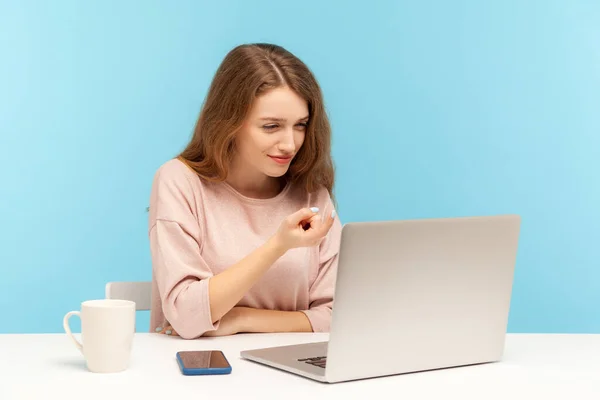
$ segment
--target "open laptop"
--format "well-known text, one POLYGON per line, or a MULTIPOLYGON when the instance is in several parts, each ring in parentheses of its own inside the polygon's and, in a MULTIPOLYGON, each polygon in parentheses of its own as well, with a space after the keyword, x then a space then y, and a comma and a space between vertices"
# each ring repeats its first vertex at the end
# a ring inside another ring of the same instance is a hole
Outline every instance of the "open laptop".
POLYGON ((343 225, 329 342, 312 343, 241 351, 243 358, 323 382, 331 383, 437 369, 500 361, 504 348, 520 228, 520 217, 515 215, 350 223, 343 225))

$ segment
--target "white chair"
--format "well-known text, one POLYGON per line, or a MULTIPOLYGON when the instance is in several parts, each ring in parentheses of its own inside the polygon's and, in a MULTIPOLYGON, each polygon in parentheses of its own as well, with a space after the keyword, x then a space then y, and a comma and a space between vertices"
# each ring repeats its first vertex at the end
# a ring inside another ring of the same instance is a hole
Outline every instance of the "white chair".
POLYGON ((105 295, 106 299, 130 300, 135 302, 137 311, 144 310, 142 311, 150 310, 151 304, 152 283, 149 281, 142 281, 138 282, 110 282, 105 285, 105 295))

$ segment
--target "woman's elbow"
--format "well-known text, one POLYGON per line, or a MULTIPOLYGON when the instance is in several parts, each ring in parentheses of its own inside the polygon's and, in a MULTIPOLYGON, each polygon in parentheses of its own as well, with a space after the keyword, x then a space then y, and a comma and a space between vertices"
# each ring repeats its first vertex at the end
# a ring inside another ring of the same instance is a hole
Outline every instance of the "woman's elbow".
POLYGON ((163 307, 164 315, 170 326, 176 333, 180 337, 184 339, 196 339, 202 336, 214 326, 206 322, 207 318, 202 318, 202 313, 197 310, 187 310, 187 307, 182 307, 172 303, 168 304, 164 304, 163 307))
POLYGON ((206 330, 196 324, 194 324, 192 320, 180 315, 174 318, 172 316, 171 318, 167 317, 170 326, 175 333, 175 335, 183 339, 189 340, 196 339, 202 336, 206 331, 206 330))

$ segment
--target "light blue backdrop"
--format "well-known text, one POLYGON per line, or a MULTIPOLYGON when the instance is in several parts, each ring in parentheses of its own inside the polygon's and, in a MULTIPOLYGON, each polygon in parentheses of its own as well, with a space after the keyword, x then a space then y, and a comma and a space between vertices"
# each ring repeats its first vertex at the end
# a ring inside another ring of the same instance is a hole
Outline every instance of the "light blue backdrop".
MULTIPOLYGON (((0 332, 62 332, 62 316, 85 299, 103 297, 104 283, 110 280, 148 280, 151 275, 145 211, 154 169, 181 150, 189 136, 213 73, 227 50, 242 42, 274 41, 292 50, 312 68, 323 87, 334 130, 334 154, 338 172, 337 191, 342 221, 520 213, 523 223, 509 327, 510 332, 600 332, 600 184, 600 4, 592 1, 429 1, 329 2, 231 1, 227 2, 113 1, 84 2, 2 1, 0 8, 0 216, 0 307, 2 314, 0 332)), ((148 315, 139 315, 138 329, 147 330, 148 315)))

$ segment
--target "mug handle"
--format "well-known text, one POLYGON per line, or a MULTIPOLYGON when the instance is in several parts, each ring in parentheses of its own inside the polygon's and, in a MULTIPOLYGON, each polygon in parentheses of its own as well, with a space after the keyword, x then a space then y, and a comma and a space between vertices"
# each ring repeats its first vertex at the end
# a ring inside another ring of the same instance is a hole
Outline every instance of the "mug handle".
POLYGON ((74 337, 72 333, 69 325, 69 321, 70 317, 76 315, 80 318, 81 318, 80 313, 79 311, 70 311, 64 316, 63 321, 63 326, 65 331, 70 338, 78 349, 79 351, 83 353, 83 347, 81 343, 74 337))

